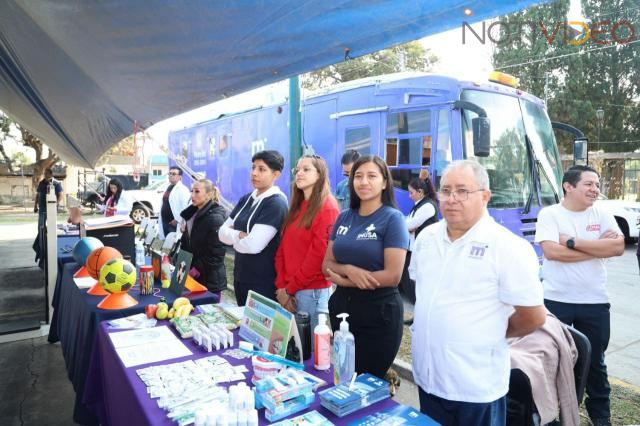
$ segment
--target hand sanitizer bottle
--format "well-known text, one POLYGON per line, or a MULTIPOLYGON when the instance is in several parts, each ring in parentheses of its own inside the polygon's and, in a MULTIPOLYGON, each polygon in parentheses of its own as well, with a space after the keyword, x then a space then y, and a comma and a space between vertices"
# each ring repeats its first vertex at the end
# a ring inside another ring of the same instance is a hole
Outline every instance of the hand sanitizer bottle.
POLYGON ((331 330, 326 323, 327 319, 326 314, 320 313, 318 316, 318 324, 314 330, 314 367, 318 370, 328 370, 331 365, 330 360, 331 342, 330 344, 331 330))
POLYGON ((334 384, 337 385, 350 382, 355 370, 355 340, 353 335, 349 330, 349 325, 346 319, 350 314, 343 313, 336 316, 342 319, 339 330, 334 333, 333 353, 334 367, 334 384))

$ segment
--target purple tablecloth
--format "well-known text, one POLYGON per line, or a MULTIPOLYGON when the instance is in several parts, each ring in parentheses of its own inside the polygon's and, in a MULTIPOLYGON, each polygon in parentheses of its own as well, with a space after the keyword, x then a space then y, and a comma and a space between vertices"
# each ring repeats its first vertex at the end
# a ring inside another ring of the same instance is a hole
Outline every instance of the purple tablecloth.
MULTIPOLYGON (((96 424, 96 419, 82 403, 82 397, 84 390, 87 373, 96 338, 98 327, 101 321, 124 317, 143 312, 146 305, 159 302, 159 298, 152 295, 141 296, 135 288, 128 293, 138 300, 139 304, 126 309, 114 310, 106 310, 98 308, 97 304, 104 298, 87 294, 88 289, 79 289, 73 281, 73 274, 79 269, 79 265, 73 262, 62 264, 62 279, 56 289, 54 308, 56 322, 51 324, 49 337, 49 341, 53 343, 59 339, 68 375, 76 393, 76 399, 74 409, 74 422, 86 425, 96 424)), ((187 295, 194 305, 213 303, 217 302, 217 297, 209 292, 187 295)), ((168 303, 172 303, 176 296, 165 289, 161 289, 159 295, 166 297, 168 303)))
MULTIPOLYGON (((136 374, 136 370, 154 365, 159 365, 206 357, 216 354, 224 357, 233 365, 245 364, 252 373, 251 359, 239 360, 221 355, 226 350, 207 353, 193 343, 193 339, 186 339, 182 341, 194 355, 155 363, 125 368, 116 353, 108 333, 120 331, 110 329, 107 323, 102 322, 97 333, 85 387, 83 402, 91 409, 103 425, 176 425, 166 417, 166 412, 157 406, 157 400, 152 399, 147 395, 145 386, 136 374)), ((344 417, 339 418, 320 405, 320 398, 316 395, 315 401, 307 411, 316 410, 336 425, 344 425, 351 421, 398 404, 391 399, 387 399, 344 417)), ((332 371, 322 372, 314 370, 311 359, 305 363, 305 370, 325 380, 330 386, 333 382, 332 371)), ((268 424, 264 416, 264 408, 259 411, 260 425, 268 424)), ((168 325, 168 321, 160 321, 158 325, 168 325)), ((234 341, 237 347, 238 338, 236 330, 234 341)), ((288 417, 294 417, 303 413, 299 412, 288 417)), ((248 378, 251 373, 244 373, 248 378)))

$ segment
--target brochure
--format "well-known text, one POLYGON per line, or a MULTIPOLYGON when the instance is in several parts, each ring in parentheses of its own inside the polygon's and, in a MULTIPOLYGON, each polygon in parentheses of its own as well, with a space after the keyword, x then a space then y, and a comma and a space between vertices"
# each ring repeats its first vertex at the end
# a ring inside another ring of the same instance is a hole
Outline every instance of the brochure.
POLYGON ((373 426, 377 425, 392 426, 437 426, 440 424, 435 421, 415 408, 403 405, 398 405, 355 420, 348 423, 348 426, 373 426))
POLYGON ((253 343, 260 351, 265 351, 285 357, 288 343, 292 332, 292 324, 295 325, 293 314, 287 311, 276 302, 252 291, 249 292, 244 311, 244 317, 241 324, 239 335, 247 341, 253 343))

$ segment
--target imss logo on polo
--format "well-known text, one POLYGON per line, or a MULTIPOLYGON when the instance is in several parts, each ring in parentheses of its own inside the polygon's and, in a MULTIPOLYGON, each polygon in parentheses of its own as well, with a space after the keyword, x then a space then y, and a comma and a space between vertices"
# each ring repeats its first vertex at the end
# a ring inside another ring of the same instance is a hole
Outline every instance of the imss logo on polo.
POLYGON ((361 233, 357 235, 356 240, 377 240, 377 235, 375 231, 375 226, 372 222, 366 229, 365 227, 365 232, 361 233))
POLYGON ((484 243, 475 242, 471 242, 468 257, 470 258, 479 259, 483 259, 485 254, 488 249, 488 245, 484 243))

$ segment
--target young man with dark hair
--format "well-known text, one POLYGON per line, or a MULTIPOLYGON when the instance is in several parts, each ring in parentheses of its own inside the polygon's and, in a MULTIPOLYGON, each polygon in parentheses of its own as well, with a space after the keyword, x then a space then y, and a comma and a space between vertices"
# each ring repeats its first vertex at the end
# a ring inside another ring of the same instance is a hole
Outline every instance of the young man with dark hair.
POLYGON ((585 405, 594 426, 610 426, 610 390, 604 356, 610 338, 610 305, 606 289, 607 275, 605 264, 607 258, 623 255, 624 249, 624 238, 613 216, 594 205, 599 193, 599 176, 595 170, 587 166, 573 166, 565 174, 562 182, 564 197, 561 203, 542 209, 538 217, 535 240, 541 247, 544 255, 543 266, 543 278, 545 305, 558 319, 574 327, 587 336, 592 346, 591 361, 586 390, 587 396, 585 405))
POLYGON ((348 209, 350 204, 350 193, 348 184, 349 182, 349 176, 354 163, 360 156, 359 152, 350 149, 343 154, 341 161, 344 179, 337 184, 336 189, 336 198, 338 202, 340 210, 348 209))

